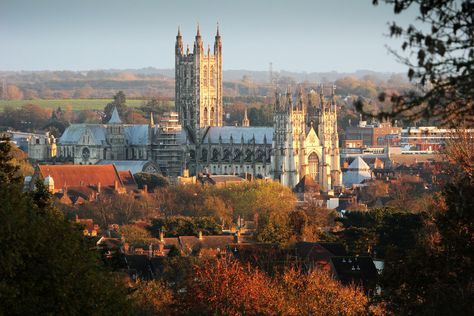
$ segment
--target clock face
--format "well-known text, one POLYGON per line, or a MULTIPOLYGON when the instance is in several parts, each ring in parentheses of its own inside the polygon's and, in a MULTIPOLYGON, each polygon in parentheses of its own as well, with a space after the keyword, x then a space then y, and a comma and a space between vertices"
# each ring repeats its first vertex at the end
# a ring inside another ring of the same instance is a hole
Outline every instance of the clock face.
POLYGON ((82 157, 87 160, 90 156, 90 150, 87 148, 83 148, 82 153, 82 157))

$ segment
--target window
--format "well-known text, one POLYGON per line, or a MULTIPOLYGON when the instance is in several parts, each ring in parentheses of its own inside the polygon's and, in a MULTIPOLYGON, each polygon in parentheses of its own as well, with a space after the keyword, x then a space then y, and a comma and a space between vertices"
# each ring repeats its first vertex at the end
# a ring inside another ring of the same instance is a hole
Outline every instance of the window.
POLYGON ((312 152, 308 158, 309 170, 310 176, 316 181, 318 181, 319 173, 319 160, 316 154, 317 153, 312 152))

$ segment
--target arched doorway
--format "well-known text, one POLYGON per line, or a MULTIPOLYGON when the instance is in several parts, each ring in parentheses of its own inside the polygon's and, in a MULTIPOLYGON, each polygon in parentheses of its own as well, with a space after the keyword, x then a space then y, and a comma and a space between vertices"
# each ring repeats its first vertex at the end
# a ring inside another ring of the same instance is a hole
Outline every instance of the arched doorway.
POLYGON ((318 181, 319 177, 319 159, 317 155, 314 152, 310 154, 308 158, 309 172, 310 176, 316 181, 318 181))

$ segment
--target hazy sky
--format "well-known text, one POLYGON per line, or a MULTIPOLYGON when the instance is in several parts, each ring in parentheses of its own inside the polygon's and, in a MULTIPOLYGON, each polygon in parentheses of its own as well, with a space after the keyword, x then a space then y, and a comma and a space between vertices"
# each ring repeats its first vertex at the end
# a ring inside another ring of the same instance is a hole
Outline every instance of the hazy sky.
POLYGON ((204 44, 212 47, 217 21, 219 22, 223 41, 224 69, 267 70, 271 61, 275 70, 318 72, 329 71, 350 72, 360 69, 383 71, 405 72, 406 68, 395 61, 385 48, 386 44, 397 48, 399 42, 387 37, 387 22, 403 18, 409 21, 413 16, 395 17, 391 8, 385 5, 371 6, 372 0, 228 0, 167 0, 0 0, 0 70, 76 70, 149 67, 174 68, 174 44, 178 25, 180 25, 185 44, 192 46, 196 30, 196 22, 200 23, 204 44))

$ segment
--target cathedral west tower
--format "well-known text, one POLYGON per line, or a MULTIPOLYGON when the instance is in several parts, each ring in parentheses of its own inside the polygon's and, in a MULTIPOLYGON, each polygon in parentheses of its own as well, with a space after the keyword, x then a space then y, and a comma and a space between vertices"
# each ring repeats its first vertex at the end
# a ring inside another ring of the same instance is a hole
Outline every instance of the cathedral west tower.
POLYGON ((209 45, 205 50, 198 25, 194 43, 193 52, 190 51, 189 46, 184 50, 182 37, 179 29, 176 37, 175 54, 175 102, 176 110, 179 114, 180 124, 184 127, 196 131, 202 128, 217 126, 222 126, 223 115, 222 102, 222 43, 218 27, 215 38, 213 54, 209 45))

